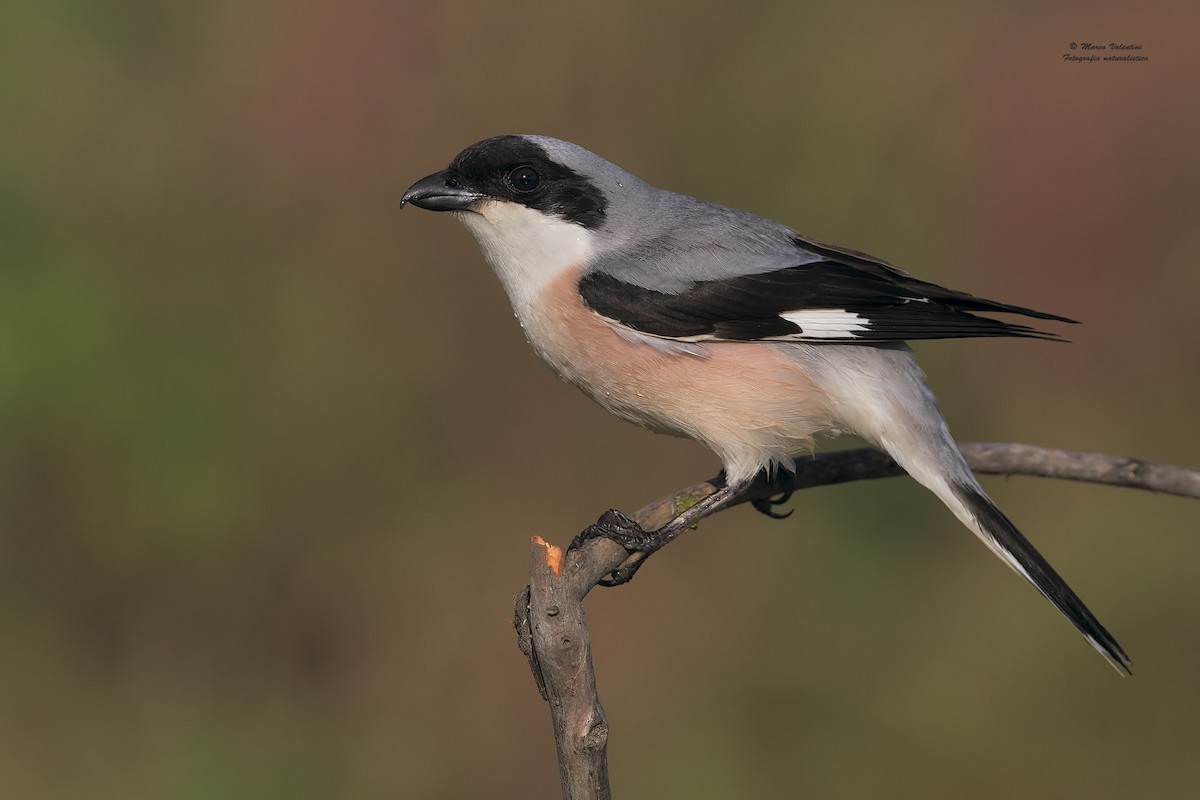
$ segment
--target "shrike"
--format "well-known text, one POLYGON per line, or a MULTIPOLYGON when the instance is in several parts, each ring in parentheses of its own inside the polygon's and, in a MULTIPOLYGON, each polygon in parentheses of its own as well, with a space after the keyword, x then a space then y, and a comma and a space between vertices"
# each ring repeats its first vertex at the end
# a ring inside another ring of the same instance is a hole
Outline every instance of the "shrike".
POLYGON ((811 452, 815 435, 853 434, 882 449, 943 502, 984 544, 1056 606, 1097 650, 1122 672, 1131 670, 1128 656, 1072 590, 982 490, 953 439, 904 340, 968 337, 1055 338, 1037 328, 978 315, 997 312, 1066 323, 1064 317, 976 297, 914 278, 878 258, 806 238, 774 221, 651 186, 574 143, 541 136, 509 135, 482 140, 459 153, 447 168, 413 184, 400 203, 454 214, 466 225, 500 279, 530 344, 555 372, 611 412, 649 430, 695 439, 714 451, 723 463, 726 485, 657 531, 647 532, 613 511, 598 523, 633 550, 654 551, 707 513, 737 498, 761 471, 794 468, 794 458, 811 452))

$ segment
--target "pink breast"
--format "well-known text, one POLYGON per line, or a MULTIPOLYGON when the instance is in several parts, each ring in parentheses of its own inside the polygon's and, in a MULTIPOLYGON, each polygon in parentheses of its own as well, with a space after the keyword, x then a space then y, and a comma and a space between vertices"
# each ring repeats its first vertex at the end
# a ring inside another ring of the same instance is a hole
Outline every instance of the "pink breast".
POLYGON ((699 439, 728 461, 736 451, 767 451, 787 457, 811 448, 811 435, 830 426, 828 401, 799 364, 782 349, 791 346, 783 343, 705 342, 706 356, 678 354, 618 334, 611 324, 584 306, 576 288, 581 269, 575 268, 554 279, 540 294, 535 309, 523 321, 532 344, 557 373, 617 415, 654 430, 699 439))

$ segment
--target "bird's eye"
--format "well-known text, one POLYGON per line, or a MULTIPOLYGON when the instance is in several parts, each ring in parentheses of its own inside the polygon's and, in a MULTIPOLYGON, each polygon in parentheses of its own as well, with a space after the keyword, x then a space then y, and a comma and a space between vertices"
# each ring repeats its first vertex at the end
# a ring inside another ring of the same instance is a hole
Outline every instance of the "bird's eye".
POLYGON ((524 193, 531 192, 537 188, 540 182, 540 177, 536 170, 529 166, 520 166, 511 171, 508 176, 508 182, 514 190, 524 193))

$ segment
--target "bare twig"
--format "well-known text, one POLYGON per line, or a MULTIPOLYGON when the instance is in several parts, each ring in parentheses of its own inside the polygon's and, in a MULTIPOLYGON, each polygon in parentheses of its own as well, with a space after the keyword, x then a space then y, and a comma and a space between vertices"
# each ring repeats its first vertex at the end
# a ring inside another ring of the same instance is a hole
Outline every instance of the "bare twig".
POLYGON ((610 796, 606 756, 608 724, 598 698, 590 649, 590 638, 583 613, 582 595, 573 589, 569 571, 564 570, 562 550, 534 536, 530 553, 531 583, 515 600, 514 617, 520 647, 528 658, 540 692, 550 705, 559 764, 563 797, 568 800, 607 800, 610 796))
MULTIPOLYGON (((566 554, 536 538, 531 549, 531 584, 515 598, 514 624, 542 696, 550 702, 564 799, 589 800, 612 797, 608 785, 606 754, 608 726, 597 694, 582 600, 596 583, 627 560, 631 554, 610 539, 594 538, 566 554)), ((978 473, 1048 477, 1114 485, 1200 498, 1200 471, 1128 458, 1023 445, 986 443, 960 445, 970 467, 978 473)), ((891 458, 873 448, 822 453, 799 463, 796 475, 781 472, 770 478, 762 476, 736 503, 761 500, 805 488, 905 474, 891 458)), ((631 515, 645 530, 658 529, 685 508, 716 490, 712 481, 704 481, 654 501, 631 515)))
POLYGON ((980 443, 963 445, 962 449, 973 471, 989 474, 1017 474, 1082 481, 1134 488, 1200 499, 1200 471, 1133 458, 1062 450, 1012 443, 980 443))

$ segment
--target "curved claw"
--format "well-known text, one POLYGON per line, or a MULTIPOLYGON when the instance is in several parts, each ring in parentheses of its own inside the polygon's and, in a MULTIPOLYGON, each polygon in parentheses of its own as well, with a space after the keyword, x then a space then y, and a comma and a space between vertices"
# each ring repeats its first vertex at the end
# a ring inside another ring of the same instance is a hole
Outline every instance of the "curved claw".
POLYGON ((609 574, 613 577, 607 577, 597 580, 596 585, 605 588, 611 588, 623 585, 629 581, 632 576, 626 573, 619 568, 614 570, 609 574))
POLYGON ((630 553, 628 559, 608 574, 612 577, 601 578, 596 585, 608 588, 622 585, 630 581, 645 562, 647 554, 640 552, 630 553))
POLYGON ((789 501, 793 493, 792 491, 788 491, 776 497, 752 501, 751 504, 755 510, 773 519, 784 519, 790 517, 794 512, 794 508, 782 513, 774 511, 774 507, 785 504, 789 501))

